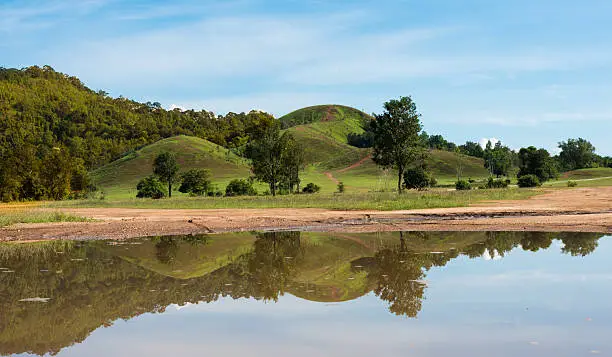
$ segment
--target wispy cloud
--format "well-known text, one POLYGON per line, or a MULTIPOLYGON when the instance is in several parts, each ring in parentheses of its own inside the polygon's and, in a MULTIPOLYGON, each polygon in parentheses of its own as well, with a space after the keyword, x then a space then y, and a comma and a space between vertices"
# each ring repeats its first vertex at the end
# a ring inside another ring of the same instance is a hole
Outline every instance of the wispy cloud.
POLYGON ((90 13, 110 3, 113 0, 49 0, 45 1, 26 2, 24 1, 13 1, 0 5, 0 32, 14 33, 35 30, 51 26, 66 18, 76 15, 82 15, 90 13))

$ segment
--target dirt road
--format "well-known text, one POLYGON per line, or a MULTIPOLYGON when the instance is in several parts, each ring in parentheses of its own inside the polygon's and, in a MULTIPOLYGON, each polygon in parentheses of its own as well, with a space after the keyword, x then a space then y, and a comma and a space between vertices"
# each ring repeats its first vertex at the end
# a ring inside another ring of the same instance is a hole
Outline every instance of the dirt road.
POLYGON ((99 222, 22 224, 0 229, 0 241, 55 239, 121 239, 146 236, 260 230, 299 230, 355 232, 395 231, 399 230, 412 231, 422 230, 437 231, 573 231, 612 233, 612 187, 555 190, 526 200, 485 202, 470 207, 400 211, 336 211, 320 209, 249 209, 177 210, 102 208, 64 209, 66 212, 99 220, 99 222))

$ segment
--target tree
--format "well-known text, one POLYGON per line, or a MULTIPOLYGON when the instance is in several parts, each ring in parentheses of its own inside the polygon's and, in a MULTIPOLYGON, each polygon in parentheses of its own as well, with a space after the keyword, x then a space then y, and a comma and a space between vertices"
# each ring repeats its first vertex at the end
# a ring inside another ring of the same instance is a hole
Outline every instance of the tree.
POLYGON ((475 142, 468 141, 464 144, 459 146, 460 151, 464 154, 470 156, 481 158, 484 156, 484 152, 483 148, 479 144, 475 142))
POLYGON ((419 136, 421 130, 420 115, 417 111, 416 105, 411 97, 400 97, 399 101, 394 99, 384 103, 385 113, 375 116, 370 125, 372 129, 374 142, 373 145, 373 161, 380 166, 387 168, 391 167, 396 169, 398 173, 398 179, 397 183, 398 193, 402 193, 403 189, 402 182, 404 172, 409 165, 418 162, 423 161, 426 155, 426 151, 419 136))
POLYGON ((483 157, 485 162, 484 164, 491 174, 492 175, 496 175, 498 177, 503 176, 507 176, 509 170, 512 166, 513 157, 513 153, 507 146, 503 146, 501 142, 497 142, 494 147, 490 140, 486 146, 483 157))
POLYGON ((571 170, 581 169, 590 167, 596 160, 597 156, 595 153, 595 147, 588 141, 582 138, 576 139, 568 139, 567 142, 560 142, 558 147, 562 150, 559 155, 559 160, 564 169, 571 170))
POLYGON ((165 188, 162 182, 155 176, 151 175, 139 181, 137 185, 137 198, 148 198, 159 199, 165 197, 165 188))
POLYGON ((533 146, 526 148, 521 148, 519 152, 519 170, 518 177, 532 174, 538 177, 540 182, 544 182, 557 176, 557 173, 554 162, 547 150, 543 149, 538 149, 533 146))
POLYGON ((177 180, 177 176, 179 169, 179 167, 176 161, 176 158, 174 154, 170 152, 162 152, 155 158, 153 166, 153 170, 154 174, 158 176, 160 180, 168 185, 168 197, 171 197, 172 191, 172 187, 173 183, 177 180))
POLYGON ((43 185, 47 193, 46 196, 51 199, 56 200, 61 200, 70 194, 70 187, 72 176, 72 164, 71 159, 67 152, 59 148, 54 148, 45 158, 43 162, 44 168, 41 172, 41 177, 43 185))
POLYGON ((413 189, 422 190, 430 186, 432 180, 431 176, 424 166, 426 165, 417 165, 417 166, 407 169, 404 175, 404 185, 406 189, 413 189))
POLYGON ((210 171, 203 169, 191 169, 181 175, 181 185, 179 188, 179 192, 186 193, 199 196, 207 194, 212 188, 210 177, 210 171))
POLYGON ((280 183, 286 183, 289 188, 299 184, 299 171, 303 163, 303 151, 301 146, 297 144, 292 134, 286 132, 281 135, 278 125, 270 128, 259 138, 248 144, 247 151, 247 155, 252 161, 252 172, 259 181, 267 183, 273 196, 275 196, 280 183))
POLYGON ((226 188, 226 196, 252 196, 257 195, 257 191, 253 186, 251 179, 247 180, 241 179, 235 179, 230 181, 226 188))
POLYGON ((299 177, 299 172, 303 169, 305 160, 304 155, 304 150, 301 144, 297 142, 292 134, 286 134, 282 158, 282 164, 284 169, 282 182, 283 181, 289 192, 293 192, 294 187, 296 187, 296 191, 300 192, 300 185, 301 181, 299 177))
POLYGON ((429 136, 428 143, 430 149, 446 150, 448 146, 448 143, 446 139, 441 135, 431 135, 433 136, 429 136))

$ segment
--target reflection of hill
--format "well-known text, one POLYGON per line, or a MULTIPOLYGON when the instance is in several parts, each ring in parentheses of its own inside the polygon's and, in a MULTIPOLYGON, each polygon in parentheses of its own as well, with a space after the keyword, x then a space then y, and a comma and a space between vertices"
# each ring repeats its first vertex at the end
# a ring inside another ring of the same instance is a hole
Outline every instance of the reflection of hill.
POLYGON ((387 233, 358 235, 284 232, 261 234, 235 234, 224 236, 163 237, 116 244, 105 242, 46 242, 17 245, 0 245, 0 267, 15 273, 0 273, 0 354, 31 352, 39 354, 56 353, 63 348, 82 341, 93 331, 118 319, 129 319, 145 312, 163 312, 167 305, 202 301, 211 302, 223 297, 275 300, 285 292, 312 301, 346 301, 372 292, 389 304, 390 311, 396 314, 414 317, 419 313, 426 286, 422 283, 428 270, 446 263, 462 254, 472 257, 479 257, 488 252, 490 256, 500 256, 517 247, 533 251, 550 247, 554 237, 563 241, 563 253, 581 256, 595 251, 600 234, 503 233, 387 233), (51 297, 48 303, 19 302, 22 298, 51 297))
POLYGON ((156 237, 150 242, 128 242, 124 244, 103 245, 102 249, 127 261, 159 274, 180 279, 188 279, 205 275, 210 273, 230 263, 238 257, 248 252, 252 246, 255 238, 252 234, 234 233, 225 235, 222 239, 215 240, 214 244, 208 244, 206 236, 174 237, 156 237))

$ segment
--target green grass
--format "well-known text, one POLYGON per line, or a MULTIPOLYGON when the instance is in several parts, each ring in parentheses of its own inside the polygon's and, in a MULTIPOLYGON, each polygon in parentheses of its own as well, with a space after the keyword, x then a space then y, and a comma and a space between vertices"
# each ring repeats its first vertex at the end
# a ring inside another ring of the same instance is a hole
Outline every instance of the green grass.
MULTIPOLYGON (((577 186, 575 187, 593 187, 612 186, 612 178, 593 178, 595 179, 581 180, 570 180, 576 182, 577 186)), ((560 180, 558 181, 550 181, 545 183, 544 186, 559 187, 567 187, 568 180, 560 180)))
POLYGON ((566 172, 561 175, 560 180, 571 180, 590 179, 606 177, 612 177, 612 168, 591 168, 587 169, 583 169, 566 172))
MULTIPOLYGON (((335 105, 323 105, 300 109, 279 119, 288 132, 292 133, 305 149, 305 159, 307 166, 301 175, 302 187, 311 182, 321 187, 321 192, 331 194, 337 190, 337 182, 342 180, 348 193, 359 193, 375 191, 391 191, 397 186, 396 172, 379 168, 371 159, 366 159, 372 150, 353 147, 347 144, 347 135, 351 133, 363 133, 362 122, 371 118, 367 114, 352 108, 335 105)), ((138 181, 152 172, 152 164, 156 155, 163 151, 175 152, 181 169, 200 168, 209 169, 212 173, 213 184, 222 192, 230 180, 237 178, 246 178, 250 176, 250 163, 229 150, 202 139, 184 136, 165 139, 134 152, 93 172, 94 181, 109 200, 126 200, 136 196, 136 185, 138 181)), ((445 186, 452 186, 456 180, 456 169, 458 162, 463 168, 463 177, 482 181, 489 176, 481 159, 432 149, 428 164, 439 184, 445 186)), ((256 188, 262 193, 267 190, 266 184, 257 184, 256 188)), ((185 196, 177 192, 173 192, 173 196, 185 196)))
POLYGON ((48 207, 58 208, 81 207, 112 207, 135 208, 168 209, 211 209, 234 208, 320 208, 342 210, 357 210, 361 209, 384 210, 393 210, 456 207, 466 206, 480 201, 497 200, 526 199, 543 191, 536 189, 516 189, 493 190, 451 191, 439 189, 423 192, 409 191, 402 195, 390 192, 375 192, 332 194, 323 193, 307 195, 289 195, 273 197, 269 196, 235 197, 177 197, 159 200, 129 198, 131 199, 65 201, 47 203, 48 207))
POLYGON ((364 120, 368 120, 372 117, 357 109, 345 106, 332 104, 330 105, 321 105, 302 108, 285 115, 279 118, 284 128, 287 128, 298 125, 330 121, 351 121, 360 122, 364 120))
POLYGON ((38 223, 61 222, 82 222, 91 221, 91 219, 86 218, 64 213, 57 211, 48 212, 50 211, 32 209, 24 210, 4 210, 0 207, 0 227, 8 226, 19 223, 38 223))
POLYGON ((213 183, 223 190, 229 181, 234 178, 244 178, 249 176, 249 165, 248 161, 238 156, 229 150, 203 139, 185 136, 179 136, 162 140, 131 153, 93 172, 92 176, 97 186, 107 195, 118 198, 134 197, 136 193, 135 187, 139 180, 151 174, 153 161, 158 154, 164 151, 170 151, 176 153, 178 163, 183 171, 192 168, 203 168, 211 170, 213 183))

